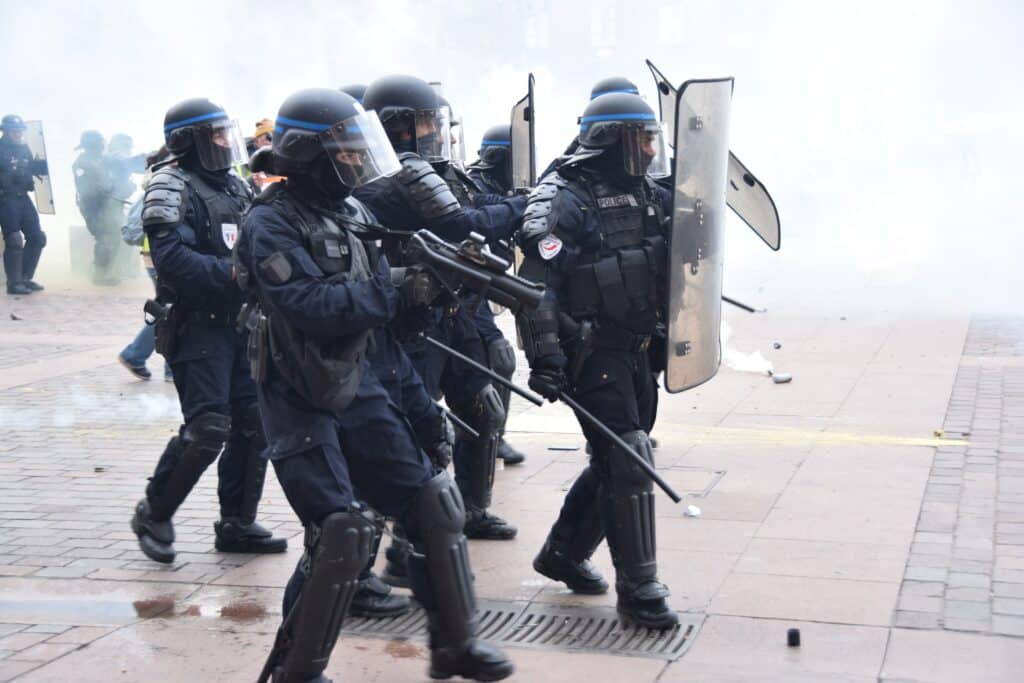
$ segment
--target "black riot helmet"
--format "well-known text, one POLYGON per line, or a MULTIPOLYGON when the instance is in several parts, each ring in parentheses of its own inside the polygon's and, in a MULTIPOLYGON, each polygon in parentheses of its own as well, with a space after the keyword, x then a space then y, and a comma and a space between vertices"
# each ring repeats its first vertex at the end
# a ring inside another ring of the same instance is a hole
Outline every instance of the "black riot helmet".
POLYGON ((415 77, 406 75, 393 75, 378 79, 370 84, 365 91, 363 104, 366 109, 376 111, 392 143, 397 150, 415 152, 425 160, 434 163, 449 161, 451 157, 450 108, 427 82, 415 77))
POLYGON ((592 100, 602 95, 616 93, 639 95, 639 91, 636 85, 631 81, 623 77, 610 77, 601 80, 595 83, 591 91, 590 98, 592 100))
POLYGON ((511 126, 507 124, 500 124, 488 128, 485 132, 478 152, 479 160, 476 164, 477 167, 490 169, 495 168, 501 168, 510 163, 511 133, 511 126))
POLYGON ((668 172, 664 133, 657 116, 644 100, 637 95, 625 93, 612 93, 599 96, 590 102, 579 119, 580 129, 578 139, 581 146, 590 149, 601 149, 613 155, 621 154, 624 172, 632 176, 650 175, 654 177, 665 177, 668 172))
POLYGON ((365 110, 353 97, 339 90, 313 88, 299 91, 287 98, 280 108, 276 119, 272 144, 273 170, 300 184, 307 180, 315 184, 321 192, 333 197, 346 196, 352 189, 399 171, 400 165, 376 114, 365 110))
POLYGON ((79 145, 74 149, 96 154, 101 154, 104 150, 106 146, 106 142, 102 134, 96 130, 86 130, 81 133, 79 145))
POLYGON ((20 116, 13 114, 4 115, 0 124, 0 130, 6 134, 26 130, 26 126, 23 120, 20 116))
POLYGON ((363 104, 364 95, 368 85, 362 84, 350 84, 339 87, 340 91, 349 95, 355 99, 358 103, 363 104))
POLYGON ((231 120, 223 108, 204 98, 194 98, 180 102, 169 109, 165 115, 164 126, 165 143, 169 151, 180 159, 187 160, 194 158, 207 171, 223 171, 238 163, 244 163, 248 160, 244 140, 236 121, 231 120))

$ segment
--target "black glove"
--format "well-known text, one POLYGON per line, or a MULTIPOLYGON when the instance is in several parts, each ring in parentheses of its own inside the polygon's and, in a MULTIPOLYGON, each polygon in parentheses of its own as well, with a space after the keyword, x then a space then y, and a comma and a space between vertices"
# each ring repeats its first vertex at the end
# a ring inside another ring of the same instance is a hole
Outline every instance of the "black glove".
POLYGON ((528 382, 528 387, 545 398, 552 402, 556 401, 560 393, 567 388, 567 378, 562 368, 537 368, 531 369, 528 382))
POLYGON ((442 413, 441 418, 440 434, 438 439, 427 451, 428 455, 433 463, 438 469, 443 470, 447 468, 453 457, 453 449, 455 438, 454 429, 446 414, 442 413))

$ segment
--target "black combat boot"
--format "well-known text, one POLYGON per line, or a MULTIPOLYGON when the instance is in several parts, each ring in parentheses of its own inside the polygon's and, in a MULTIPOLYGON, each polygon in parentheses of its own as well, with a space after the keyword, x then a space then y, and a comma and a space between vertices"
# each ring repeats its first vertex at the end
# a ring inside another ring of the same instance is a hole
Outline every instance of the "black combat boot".
POLYGON ((586 557, 573 559, 571 550, 554 541, 549 537, 533 562, 533 568, 539 573, 555 581, 564 582, 575 594, 596 595, 607 593, 609 586, 592 562, 586 557))
POLYGON ((471 507, 467 506, 464 533, 467 538, 479 540, 511 540, 517 535, 517 528, 499 517, 490 513, 485 509, 471 507))
POLYGON ((637 585, 620 579, 616 587, 618 595, 617 608, 620 619, 627 623, 634 623, 640 626, 652 629, 665 630, 675 627, 678 623, 678 614, 665 602, 670 592, 666 586, 655 580, 647 580, 637 585))
POLYGON ((168 519, 164 521, 156 521, 151 518, 151 508, 148 499, 141 499, 137 505, 131 521, 131 529, 137 535, 140 547, 146 556, 155 561, 162 563, 169 564, 173 562, 176 555, 173 545, 175 534, 172 522, 168 519))
POLYGON ((389 585, 371 572, 367 577, 360 580, 359 585, 350 605, 349 612, 350 616, 376 618, 397 617, 409 611, 411 602, 407 596, 393 594, 389 585))
POLYGON ((215 547, 219 552, 261 554, 281 553, 287 551, 287 539, 273 537, 272 533, 256 521, 244 525, 237 517, 226 517, 214 523, 215 538, 215 547))
POLYGON ((525 455, 510 445, 502 438, 499 442, 498 446, 497 457, 503 460, 506 465, 518 465, 525 461, 525 455))

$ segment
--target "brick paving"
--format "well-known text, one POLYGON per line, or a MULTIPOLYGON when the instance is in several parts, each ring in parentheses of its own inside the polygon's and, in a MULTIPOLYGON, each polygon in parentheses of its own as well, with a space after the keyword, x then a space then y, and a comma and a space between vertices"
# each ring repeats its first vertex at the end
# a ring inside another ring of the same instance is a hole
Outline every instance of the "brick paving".
POLYGON ((945 436, 966 438, 969 445, 937 448, 928 481, 895 616, 895 626, 1024 636, 1024 363, 1024 318, 981 318, 972 319, 944 424, 945 436))

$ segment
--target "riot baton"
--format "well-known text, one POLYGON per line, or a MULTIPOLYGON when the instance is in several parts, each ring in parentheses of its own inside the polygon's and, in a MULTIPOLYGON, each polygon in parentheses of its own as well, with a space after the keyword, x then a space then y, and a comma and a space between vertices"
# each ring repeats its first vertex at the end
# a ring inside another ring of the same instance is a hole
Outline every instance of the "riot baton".
POLYGON ((452 423, 457 427, 467 433, 473 438, 478 438, 480 435, 478 431, 474 429, 450 410, 439 404, 437 404, 438 406, 452 423))
POLYGON ((543 399, 518 386, 495 372, 489 368, 468 357, 456 350, 424 334, 423 338, 430 344, 486 375, 494 381, 509 389, 518 395, 539 407, 543 405, 543 399))
POLYGON ((618 435, 564 392, 559 391, 558 399, 565 403, 604 435, 630 456, 637 465, 641 467, 651 480, 655 483, 676 503, 680 503, 682 499, 674 490, 656 471, 652 465, 637 453, 618 435))
POLYGON ((722 301, 733 305, 737 307, 750 313, 755 313, 758 311, 756 309, 724 295, 721 296, 722 301))

